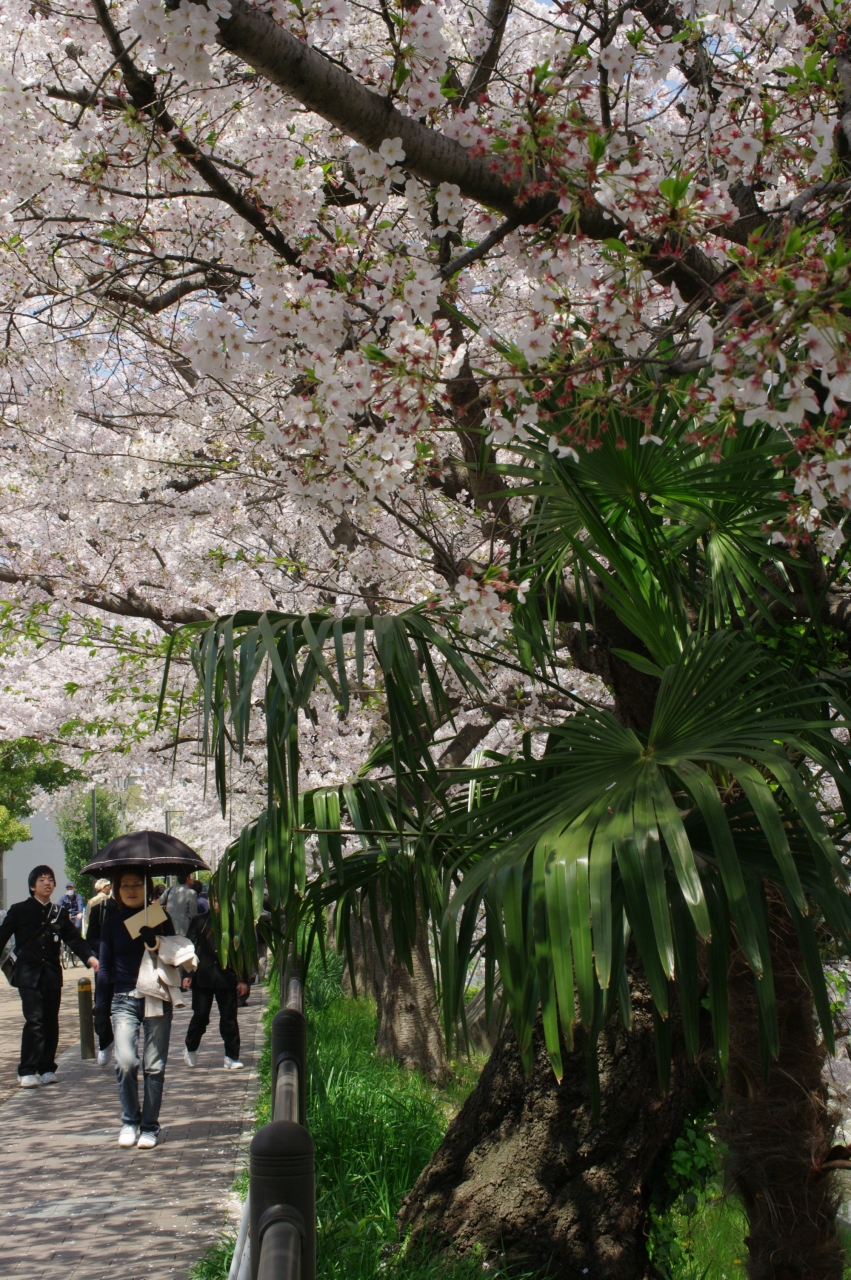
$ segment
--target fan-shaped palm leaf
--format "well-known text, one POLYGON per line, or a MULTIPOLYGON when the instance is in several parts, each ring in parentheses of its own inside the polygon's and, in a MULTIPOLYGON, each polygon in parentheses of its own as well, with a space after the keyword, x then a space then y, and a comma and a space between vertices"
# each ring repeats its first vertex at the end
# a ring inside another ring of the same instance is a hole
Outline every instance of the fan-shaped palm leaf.
MULTIPOLYGON (((449 901, 445 926, 452 934, 455 920, 471 898, 483 895, 497 928, 500 970, 521 1046, 528 1046, 538 1003, 542 1004, 548 1048, 557 1068, 559 1059, 558 1026, 570 1042, 577 1010, 586 1028, 594 1024, 600 993, 616 991, 622 978, 624 933, 631 932, 661 1018, 668 1016, 669 981, 678 978, 690 1044, 697 1044, 697 943, 705 947, 718 1053, 723 1064, 726 1056, 726 955, 729 944, 727 919, 754 972, 768 1047, 777 1046, 763 883, 773 883, 782 891, 801 935, 827 1038, 832 1036, 817 951, 812 943, 813 907, 847 938, 851 927, 845 873, 828 828, 810 792, 809 763, 821 765, 847 792, 846 754, 823 719, 823 689, 796 685, 768 653, 739 634, 688 637, 678 658, 664 670, 652 725, 646 737, 623 726, 608 711, 586 708, 550 733, 543 757, 476 771, 489 790, 489 802, 471 813, 458 811, 451 821, 464 835, 466 873, 449 901), (749 806, 750 840, 744 844, 731 824, 731 797, 749 806), (803 838, 793 850, 789 829, 803 838)), ((446 1007, 447 1035, 456 1011, 446 1007)))

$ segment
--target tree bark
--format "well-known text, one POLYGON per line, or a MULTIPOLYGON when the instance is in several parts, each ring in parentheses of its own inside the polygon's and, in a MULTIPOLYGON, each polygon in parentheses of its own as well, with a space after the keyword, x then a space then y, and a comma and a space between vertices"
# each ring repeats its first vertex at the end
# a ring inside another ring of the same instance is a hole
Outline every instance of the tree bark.
POLYGON ((375 941, 367 903, 363 907, 363 931, 354 920, 351 936, 355 972, 353 985, 346 965, 349 986, 376 999, 378 1015, 376 1046, 379 1055, 391 1058, 407 1069, 418 1069, 437 1085, 445 1083, 451 1074, 442 1034, 427 932, 420 912, 412 953, 412 970, 399 961, 395 953, 389 911, 379 897, 381 939, 384 965, 381 960, 375 941))
POLYGON ((698 1068, 687 1062, 677 1025, 673 1027, 674 1058, 670 1091, 663 1095, 658 1088, 651 999, 643 981, 633 981, 633 1030, 613 1021, 604 1028, 599 1041, 601 1109, 598 1121, 593 1118, 587 1078, 584 1033, 578 1033, 575 1051, 564 1055, 565 1077, 559 1084, 552 1073, 539 1024, 534 1035, 534 1065, 531 1077, 525 1078, 513 1029, 508 1024, 473 1093, 451 1125, 445 1139, 405 1201, 399 1219, 400 1228, 422 1241, 443 1240, 463 1252, 480 1243, 489 1255, 561 1280, 645 1280, 651 1273, 646 1251, 645 1224, 654 1168, 681 1129, 687 1104, 699 1082, 698 1068))
POLYGON ((773 969, 780 1038, 780 1057, 770 1062, 766 1079, 760 1054, 754 976, 739 952, 733 957, 729 978, 730 1061, 723 1108, 718 1119, 718 1133, 727 1147, 726 1174, 730 1188, 740 1196, 748 1219, 748 1275, 751 1280, 842 1280, 844 1255, 835 1229, 838 1201, 830 1171, 822 1168, 831 1151, 837 1119, 830 1107, 823 1071, 826 1056, 794 926, 782 901, 776 895, 769 903, 773 969))

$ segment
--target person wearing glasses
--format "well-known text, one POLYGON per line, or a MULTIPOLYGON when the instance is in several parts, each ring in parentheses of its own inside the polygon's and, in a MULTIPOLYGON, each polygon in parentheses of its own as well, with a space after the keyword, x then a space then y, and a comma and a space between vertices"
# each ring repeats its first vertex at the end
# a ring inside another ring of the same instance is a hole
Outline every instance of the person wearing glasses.
POLYGON ((146 998, 136 989, 146 944, 155 947, 158 936, 174 936, 174 926, 170 918, 154 927, 144 927, 137 938, 132 937, 124 922, 142 910, 151 894, 152 883, 138 870, 124 869, 113 879, 113 894, 118 908, 104 917, 101 934, 98 1008, 110 1008, 114 1040, 115 1069, 122 1115, 122 1126, 118 1140, 120 1147, 156 1148, 160 1128, 159 1121, 172 1019, 172 1005, 166 1001, 161 1004, 159 1016, 146 1016, 146 998), (140 1105, 138 1079, 139 1067, 138 1042, 141 1030, 143 1039, 141 1059, 143 1079, 143 1097, 140 1105))

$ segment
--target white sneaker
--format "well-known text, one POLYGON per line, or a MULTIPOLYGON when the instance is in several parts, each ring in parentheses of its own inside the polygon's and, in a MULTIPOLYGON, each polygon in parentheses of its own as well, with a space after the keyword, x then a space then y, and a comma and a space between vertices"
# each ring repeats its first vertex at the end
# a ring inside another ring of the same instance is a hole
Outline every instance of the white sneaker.
POLYGON ((143 1132, 139 1137, 136 1145, 140 1149, 153 1149, 157 1144, 157 1134, 150 1132, 143 1132))
POLYGON ((190 1051, 188 1048, 184 1047, 183 1054, 183 1059, 187 1066, 191 1068, 197 1067, 197 1051, 190 1051))
POLYGON ((122 1126, 119 1136, 118 1143, 120 1147, 129 1148, 136 1145, 139 1135, 139 1129, 133 1125, 126 1124, 122 1126))
POLYGON ((19 1075, 17 1077, 20 1087, 25 1088, 35 1088, 39 1086, 41 1082, 41 1078, 37 1075, 33 1074, 28 1074, 23 1076, 19 1075))
POLYGON ((111 1047, 98 1050, 97 1057, 97 1065, 101 1067, 105 1066, 109 1063, 112 1051, 111 1047))
POLYGON ((58 1075, 54 1072, 50 1071, 41 1074, 40 1080, 43 1085, 46 1085, 58 1083, 58 1075))
POLYGON ((228 1070, 234 1070, 243 1069, 244 1065, 242 1061, 237 1059, 232 1059, 225 1055, 224 1062, 224 1068, 228 1070))

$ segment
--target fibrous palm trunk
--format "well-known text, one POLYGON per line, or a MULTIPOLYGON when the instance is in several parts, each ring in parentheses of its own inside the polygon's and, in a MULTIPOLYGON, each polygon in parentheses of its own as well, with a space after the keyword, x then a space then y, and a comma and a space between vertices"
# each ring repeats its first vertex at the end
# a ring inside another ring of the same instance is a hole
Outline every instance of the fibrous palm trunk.
POLYGON ((776 896, 770 903, 772 959, 780 1038, 780 1056, 769 1063, 766 1077, 760 1050, 754 977, 740 953, 734 956, 729 977, 730 1061, 723 1108, 718 1118, 718 1132, 727 1148, 726 1173, 730 1189, 740 1197, 748 1219, 748 1275, 751 1280, 841 1280, 843 1272, 842 1250, 836 1231, 837 1198, 829 1173, 822 1168, 833 1142, 836 1120, 830 1109, 823 1072, 826 1053, 816 1021, 811 992, 805 980, 803 962, 793 925, 782 901, 776 896))

